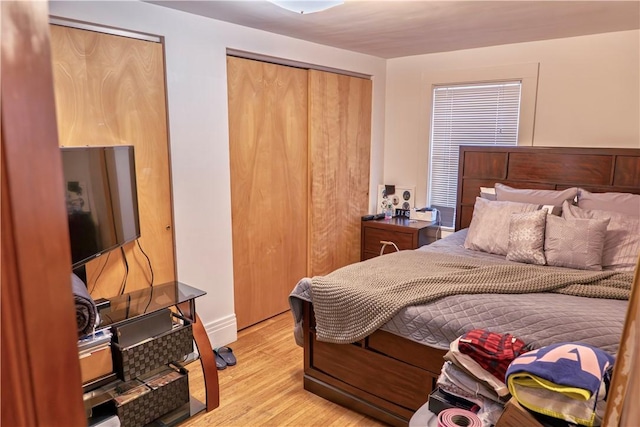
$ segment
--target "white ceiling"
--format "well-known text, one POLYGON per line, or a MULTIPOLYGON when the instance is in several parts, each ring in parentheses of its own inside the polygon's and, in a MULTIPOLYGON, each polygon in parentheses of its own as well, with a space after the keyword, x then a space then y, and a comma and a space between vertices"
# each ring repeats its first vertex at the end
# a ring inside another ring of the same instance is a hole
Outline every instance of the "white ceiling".
POLYGON ((265 0, 207 1, 197 0, 163 1, 148 1, 166 7, 326 45, 385 58, 391 58, 496 45, 636 29, 640 28, 640 0, 626 1, 502 1, 360 0, 346 0, 344 4, 325 11, 311 14, 299 14, 285 10, 265 0))

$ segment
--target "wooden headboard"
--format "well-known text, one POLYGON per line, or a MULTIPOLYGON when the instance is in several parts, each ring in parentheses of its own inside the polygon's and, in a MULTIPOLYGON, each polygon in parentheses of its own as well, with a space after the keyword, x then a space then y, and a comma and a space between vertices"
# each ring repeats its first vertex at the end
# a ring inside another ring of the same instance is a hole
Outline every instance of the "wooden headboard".
POLYGON ((580 187, 592 192, 620 192, 640 194, 640 149, 600 148, 507 147, 461 146, 460 151, 455 230, 459 230, 468 227, 471 221, 475 200, 480 194, 480 187, 492 187, 498 182, 517 188, 526 188, 560 190, 572 187, 580 187))

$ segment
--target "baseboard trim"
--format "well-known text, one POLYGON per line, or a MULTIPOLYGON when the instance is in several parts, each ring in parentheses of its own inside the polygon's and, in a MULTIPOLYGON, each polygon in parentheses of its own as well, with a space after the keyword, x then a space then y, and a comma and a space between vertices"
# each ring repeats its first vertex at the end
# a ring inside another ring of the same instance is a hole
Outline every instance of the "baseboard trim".
POLYGON ((233 314, 217 319, 204 325, 208 336, 213 348, 224 346, 236 341, 237 339, 237 320, 235 314, 233 314))

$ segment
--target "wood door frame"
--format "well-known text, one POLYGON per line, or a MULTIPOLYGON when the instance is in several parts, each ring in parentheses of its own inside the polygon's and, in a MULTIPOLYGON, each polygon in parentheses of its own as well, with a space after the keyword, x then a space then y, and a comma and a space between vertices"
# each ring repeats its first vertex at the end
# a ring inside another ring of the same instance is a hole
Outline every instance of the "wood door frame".
POLYGON ((617 355, 604 418, 602 425, 606 427, 614 427, 628 425, 632 422, 637 422, 640 412, 640 408, 637 403, 638 393, 640 389, 640 327, 638 323, 640 319, 640 256, 636 268, 625 323, 617 355))
POLYGON ((109 298, 121 292, 123 287, 129 292, 155 284, 173 281, 177 278, 170 159, 168 139, 168 114, 163 38, 131 37, 128 32, 100 31, 96 24, 89 27, 50 24, 53 77, 56 99, 59 144, 66 146, 102 146, 133 145, 135 149, 135 160, 140 231, 140 238, 121 247, 121 251, 113 251, 86 264, 86 283, 93 298, 109 298), (132 87, 136 87, 135 94, 128 94, 132 87))
POLYGON ((2 2, 2 95, 1 117, 2 163, 2 218, 1 351, 2 423, 6 425, 26 425, 33 426, 52 425, 69 426, 86 425, 77 344, 77 327, 70 279, 71 263, 62 179, 62 166, 59 152, 50 53, 47 2, 2 2))

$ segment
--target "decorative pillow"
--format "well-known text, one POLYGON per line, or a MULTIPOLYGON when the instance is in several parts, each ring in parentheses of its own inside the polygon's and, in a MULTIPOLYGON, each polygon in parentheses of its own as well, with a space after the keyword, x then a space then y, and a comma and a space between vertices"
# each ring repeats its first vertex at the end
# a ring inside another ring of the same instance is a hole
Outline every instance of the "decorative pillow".
POLYGON ((563 217, 571 219, 580 218, 610 219, 605 238, 602 259, 602 266, 604 270, 628 271, 634 271, 640 252, 640 217, 631 216, 620 213, 601 210, 588 210, 568 204, 563 207, 563 217))
POLYGON ((518 189, 499 183, 495 183, 496 196, 496 200, 501 201, 506 201, 547 205, 561 206, 565 200, 573 201, 578 193, 578 188, 574 187, 562 191, 535 189, 518 189))
POLYGON ((602 270, 602 253, 609 219, 567 219, 549 215, 546 219, 545 241, 544 248, 547 264, 555 266, 589 270, 602 270))
POLYGON ((506 257, 507 260, 532 264, 544 265, 546 262, 544 251, 544 240, 547 211, 543 209, 533 212, 512 214, 509 227, 509 234, 508 249, 506 257))
POLYGON ((477 197, 475 202, 473 215, 465 241, 464 247, 468 249, 502 255, 506 255, 508 250, 509 236, 509 226, 512 213, 532 212, 538 210, 539 206, 535 204, 518 203, 510 202, 491 201, 477 197))
POLYGON ((578 207, 585 209, 593 209, 620 213, 633 216, 640 217, 640 195, 627 193, 616 193, 612 192, 602 193, 592 193, 580 187, 578 195, 578 207))

